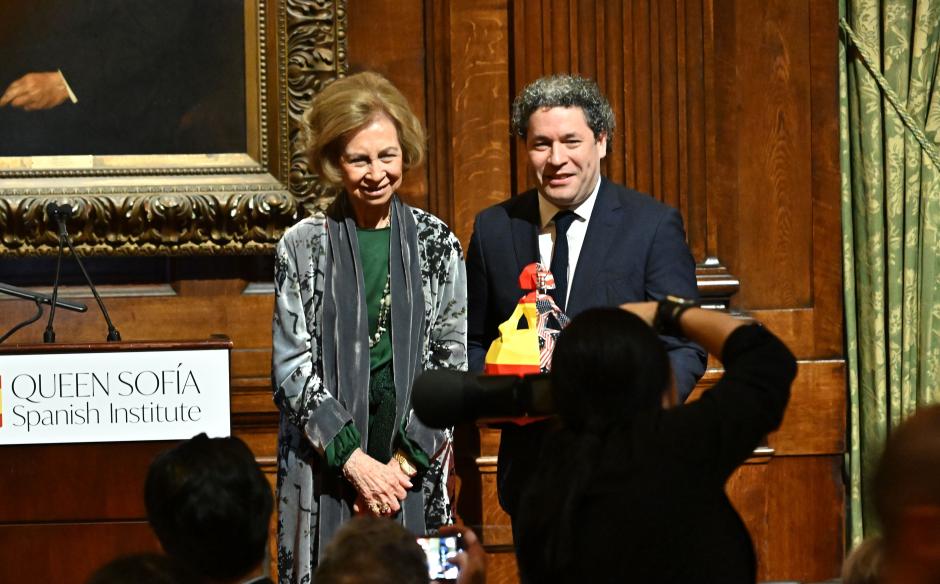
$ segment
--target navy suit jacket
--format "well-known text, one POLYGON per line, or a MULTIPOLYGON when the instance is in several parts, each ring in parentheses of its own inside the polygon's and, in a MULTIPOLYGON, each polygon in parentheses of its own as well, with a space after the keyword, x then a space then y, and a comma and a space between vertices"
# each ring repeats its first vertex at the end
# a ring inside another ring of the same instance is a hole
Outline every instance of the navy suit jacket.
MULTIPOLYGON (((687 298, 698 298, 694 260, 687 246, 681 218, 678 212, 648 196, 625 188, 603 178, 579 256, 566 307, 566 314, 572 317, 591 307, 614 306, 627 302, 657 300, 669 294, 687 298)), ((468 295, 468 344, 470 369, 474 372, 483 372, 486 351, 498 334, 498 325, 508 319, 525 292, 518 287, 519 274, 525 266, 539 260, 537 239, 540 223, 537 192, 533 190, 484 210, 477 215, 467 257, 468 295)), ((545 431, 544 423, 520 427, 506 426, 502 431, 497 468, 497 486, 500 504, 512 516, 517 508, 520 496, 534 472, 545 431)), ((705 370, 706 354, 701 347, 688 341, 662 336, 672 365, 680 400, 684 401, 705 370)))
MULTIPOLYGON (((687 246, 681 218, 676 210, 644 194, 628 189, 603 178, 578 260, 565 312, 570 318, 591 307, 614 306, 627 302, 658 300, 669 294, 687 298, 698 298, 694 260, 687 246)), ((498 333, 497 327, 508 318, 525 292, 518 287, 519 274, 525 266, 539 259, 537 238, 540 224, 537 191, 532 190, 485 210, 477 215, 467 257, 468 295, 468 344, 470 371, 482 372, 486 352, 498 333)), ((671 337, 662 337, 672 364, 680 401, 684 401, 705 370, 706 354, 698 345, 671 337)))

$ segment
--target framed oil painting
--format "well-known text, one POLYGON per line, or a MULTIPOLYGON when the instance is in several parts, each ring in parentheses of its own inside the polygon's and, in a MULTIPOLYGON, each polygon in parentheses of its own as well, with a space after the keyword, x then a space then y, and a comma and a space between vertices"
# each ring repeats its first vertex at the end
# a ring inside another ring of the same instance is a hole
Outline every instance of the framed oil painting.
POLYGON ((269 250, 285 228, 314 206, 321 189, 309 173, 298 142, 300 118, 311 97, 325 83, 346 73, 345 0, 37 0, 0 5, 0 54, 10 55, 0 63, 0 256, 43 255, 56 252, 57 232, 46 212, 47 203, 69 204, 74 212, 67 226, 80 252, 104 255, 254 253, 269 250))

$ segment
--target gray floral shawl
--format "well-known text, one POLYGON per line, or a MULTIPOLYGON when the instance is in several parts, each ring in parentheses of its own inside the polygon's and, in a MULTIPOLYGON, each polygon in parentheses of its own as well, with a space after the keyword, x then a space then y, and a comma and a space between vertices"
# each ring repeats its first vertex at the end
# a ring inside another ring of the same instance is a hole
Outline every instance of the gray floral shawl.
MULTIPOLYGON (((272 371, 275 401, 281 412, 277 477, 279 582, 284 583, 310 582, 320 554, 340 525, 350 517, 355 491, 343 477, 327 468, 322 459, 326 446, 348 421, 355 423, 366 446, 368 411, 368 348, 361 268, 351 215, 342 196, 327 214, 304 219, 285 233, 276 249, 272 371)), ((404 422, 406 434, 433 458, 420 486, 407 496, 399 519, 416 534, 451 522, 451 511, 446 484, 452 460, 452 432, 428 429, 414 416, 410 404, 411 381, 421 370, 444 368, 466 370, 466 279, 460 244, 446 226, 434 216, 393 199, 391 246, 393 368, 396 374, 396 428, 404 422)))

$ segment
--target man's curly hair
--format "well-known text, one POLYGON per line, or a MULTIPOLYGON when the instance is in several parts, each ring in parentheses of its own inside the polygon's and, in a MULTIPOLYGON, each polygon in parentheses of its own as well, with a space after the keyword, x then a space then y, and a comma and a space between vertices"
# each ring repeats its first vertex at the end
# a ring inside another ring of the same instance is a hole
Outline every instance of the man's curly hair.
POLYGON ((592 79, 571 75, 554 75, 538 79, 525 87, 513 102, 511 114, 511 130, 514 135, 526 138, 529 119, 534 112, 543 108, 564 107, 578 107, 583 111, 588 125, 597 140, 605 133, 608 138, 608 149, 611 143, 610 139, 615 128, 615 119, 610 104, 596 83, 592 79))

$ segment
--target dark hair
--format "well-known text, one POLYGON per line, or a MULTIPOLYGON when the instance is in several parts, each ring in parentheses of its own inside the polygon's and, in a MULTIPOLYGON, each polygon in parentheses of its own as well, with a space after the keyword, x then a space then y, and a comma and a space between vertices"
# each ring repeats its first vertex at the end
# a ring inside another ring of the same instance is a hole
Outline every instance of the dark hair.
POLYGON ((541 581, 550 574, 562 579, 571 576, 577 559, 572 556, 574 539, 584 535, 575 533, 575 522, 578 506, 591 483, 612 431, 616 428, 628 428, 638 412, 662 408, 662 395, 667 388, 671 373, 669 361, 661 340, 643 320, 632 314, 616 308, 594 308, 577 315, 560 334, 553 353, 551 374, 553 398, 561 421, 560 426, 547 436, 542 447, 539 469, 528 484, 517 520, 520 537, 517 547, 520 568, 528 580, 541 581), (531 569, 539 570, 543 574, 533 574, 531 569))
POLYGON ((198 580, 177 562, 167 556, 151 553, 144 553, 119 557, 96 570, 85 584, 195 584, 198 580))
POLYGON ((889 550, 895 542, 903 515, 906 509, 916 505, 927 505, 940 507, 940 404, 934 404, 920 409, 897 428, 888 438, 874 477, 874 496, 876 509, 882 524, 884 540, 889 550))
POLYGON ((329 544, 314 574, 314 581, 318 584, 383 584, 391 582, 398 584, 428 584, 429 578, 426 559, 414 536, 398 523, 389 519, 359 516, 346 523, 329 544))
POLYGON ((231 579, 243 576, 260 563, 264 556, 273 502, 270 486, 248 447, 236 437, 210 439, 203 433, 158 456, 150 466, 145 484, 145 502, 148 520, 166 552, 199 574, 216 579, 231 579))
POLYGON ((601 428, 624 420, 637 411, 661 406, 663 392, 668 386, 671 371, 668 358, 662 343, 649 326, 637 316, 616 308, 594 308, 581 313, 564 330, 559 337, 553 354, 551 374, 553 397, 565 425, 571 430, 580 431, 587 427, 601 428))
POLYGON ((511 111, 511 133, 523 138, 527 136, 529 118, 535 112, 543 108, 564 107, 577 107, 583 111, 587 124, 593 132, 595 139, 599 139, 603 133, 608 137, 608 150, 612 142, 611 138, 615 128, 615 118, 609 103, 594 80, 574 75, 553 75, 540 78, 525 87, 514 100, 511 111))
POLYGON ((845 557, 841 571, 841 584, 878 584, 883 563, 883 542, 880 536, 874 535, 866 538, 845 557))

